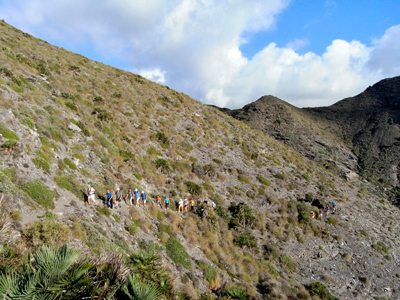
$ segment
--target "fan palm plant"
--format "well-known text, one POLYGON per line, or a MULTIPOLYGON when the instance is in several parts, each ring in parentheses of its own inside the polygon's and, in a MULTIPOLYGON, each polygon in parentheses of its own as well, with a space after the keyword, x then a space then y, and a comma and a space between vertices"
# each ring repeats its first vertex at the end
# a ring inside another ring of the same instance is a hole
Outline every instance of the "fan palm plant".
POLYGON ((133 271, 138 279, 142 282, 155 282, 158 287, 160 291, 163 295, 172 295, 172 288, 173 290, 172 282, 162 264, 160 256, 151 251, 148 252, 140 251, 131 255, 128 259, 127 264, 133 271))
POLYGON ((134 300, 151 300, 160 299, 162 294, 158 287, 156 283, 152 282, 142 283, 137 277, 133 275, 129 275, 128 279, 123 289, 124 292, 129 299, 134 300))
POLYGON ((89 271, 94 268, 94 265, 88 261, 76 261, 80 253, 75 250, 69 250, 66 245, 58 249, 46 247, 40 248, 32 257, 26 265, 24 265, 18 273, 10 273, 0 275, 0 298, 7 299, 77 299, 81 295, 85 295, 90 296, 93 292, 93 287, 90 280, 87 276, 89 271))

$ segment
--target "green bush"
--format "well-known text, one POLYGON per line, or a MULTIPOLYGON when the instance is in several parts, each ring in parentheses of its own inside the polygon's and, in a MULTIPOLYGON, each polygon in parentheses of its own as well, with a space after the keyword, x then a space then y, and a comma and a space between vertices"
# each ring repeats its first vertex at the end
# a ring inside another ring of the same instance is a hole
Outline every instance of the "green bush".
POLYGON ((156 134, 156 138, 159 142, 162 147, 165 148, 170 146, 170 142, 168 138, 165 134, 161 132, 157 132, 156 134))
POLYGON ((229 214, 224 207, 220 206, 216 206, 215 211, 218 216, 227 221, 228 220, 230 219, 230 215, 229 214))
POLYGON ((164 159, 158 159, 154 161, 154 164, 156 168, 162 170, 160 171, 164 173, 170 171, 170 169, 171 169, 168 161, 164 159))
POLYGON ((30 197, 33 200, 44 207, 47 208, 53 209, 54 208, 54 204, 53 200, 57 200, 59 197, 59 195, 57 191, 48 189, 40 180, 33 180, 35 181, 26 182, 21 185, 21 189, 27 193, 30 197))
POLYGON ((231 213, 232 217, 230 224, 230 227, 236 224, 238 224, 246 227, 247 226, 251 226, 255 223, 256 218, 252 210, 247 204, 243 203, 236 204, 232 203, 229 208, 229 212, 231 213))
POLYGON ((189 181, 188 181, 184 183, 186 184, 187 190, 190 194, 195 195, 200 195, 202 192, 202 187, 197 184, 193 182, 189 181))
POLYGON ((48 219, 44 221, 38 221, 31 223, 23 230, 24 236, 28 243, 32 246, 37 248, 43 245, 48 246, 60 246, 68 242, 72 234, 71 229, 64 224, 53 219, 48 219))
POLYGON ((174 236, 170 236, 170 237, 166 245, 166 251, 171 260, 187 269, 191 269, 191 259, 185 249, 180 243, 174 236))
POLYGON ((255 237, 249 233, 244 234, 240 235, 234 239, 234 244, 242 248, 246 247, 251 248, 249 249, 255 248, 258 246, 257 241, 255 237))

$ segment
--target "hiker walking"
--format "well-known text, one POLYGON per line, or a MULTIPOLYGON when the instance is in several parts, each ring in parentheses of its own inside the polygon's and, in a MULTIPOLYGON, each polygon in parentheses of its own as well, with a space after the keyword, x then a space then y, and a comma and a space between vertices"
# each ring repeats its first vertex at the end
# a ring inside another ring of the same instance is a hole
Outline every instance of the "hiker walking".
POLYGON ((336 211, 336 203, 334 200, 332 203, 332 210, 334 214, 336 211))
POLYGON ((195 203, 193 199, 190 199, 190 210, 193 211, 194 211, 195 203))
POLYGON ((117 188, 115 192, 115 206, 118 207, 118 204, 121 208, 122 206, 122 191, 121 193, 120 188, 117 188))
POLYGON ((88 204, 91 204, 92 201, 94 204, 98 204, 97 203, 95 200, 95 189, 89 185, 88 184, 87 193, 87 198, 88 204))
POLYGON ((132 202, 134 194, 131 188, 129 188, 127 193, 125 197, 125 201, 128 205, 132 206, 133 204, 132 202))
POLYGON ((319 219, 322 220, 323 216, 323 211, 321 208, 319 211, 319 219))
POLYGON ((113 207, 113 194, 108 188, 107 191, 105 195, 106 199, 106 205, 107 207, 112 209, 113 207))
POLYGON ((161 199, 159 195, 158 195, 156 199, 156 203, 157 207, 161 208, 161 199))
POLYGON ((179 212, 183 212, 183 208, 184 202, 181 198, 178 203, 178 210, 179 212))
POLYGON ((143 206, 146 206, 147 199, 147 195, 143 190, 141 193, 141 197, 143 204, 143 206))
POLYGON ((136 187, 134 194, 135 196, 135 203, 138 208, 139 205, 140 193, 136 187))
POLYGON ((165 206, 167 210, 169 207, 170 202, 167 195, 165 197, 165 206))

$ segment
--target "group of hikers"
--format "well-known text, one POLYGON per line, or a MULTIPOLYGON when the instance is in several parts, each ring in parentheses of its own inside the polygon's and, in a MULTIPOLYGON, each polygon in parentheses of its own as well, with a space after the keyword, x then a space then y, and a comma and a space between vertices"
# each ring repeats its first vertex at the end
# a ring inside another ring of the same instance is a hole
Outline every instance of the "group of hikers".
MULTIPOLYGON (((125 200, 126 203, 131 206, 135 205, 138 206, 142 205, 146 207, 147 198, 147 194, 143 191, 139 192, 136 188, 134 192, 130 187, 127 192, 124 196, 120 188, 116 188, 113 193, 109 188, 104 195, 105 203, 108 208, 117 208, 118 206, 122 207, 122 200, 125 200)), ((87 198, 88 204, 97 204, 95 197, 96 192, 93 186, 88 185, 87 192, 87 198)))
MULTIPOLYGON (((147 195, 142 189, 141 193, 137 188, 133 191, 130 187, 124 197, 120 188, 116 188, 113 193, 109 188, 104 195, 105 203, 108 208, 117 208, 118 206, 122 207, 122 201, 125 200, 125 203, 130 206, 146 206, 147 200, 147 195)), ((198 199, 196 203, 193 199, 180 199, 177 205, 178 211, 181 212, 193 211, 196 207, 203 203, 210 206, 214 209, 216 205, 214 201, 209 201, 206 199, 202 200, 198 199)), ((92 186, 88 185, 87 190, 87 201, 89 205, 93 203, 93 204, 97 205, 95 198, 96 191, 92 186)), ((165 208, 169 209, 170 204, 170 200, 166 194, 162 205, 162 201, 160 196, 156 196, 156 203, 157 207, 162 208, 163 204, 165 208)))
MULTIPOLYGON (((324 212, 326 216, 329 216, 330 212, 335 213, 336 211, 336 202, 332 202, 332 207, 331 207, 328 205, 326 205, 325 209, 319 209, 318 216, 319 219, 322 220, 324 216, 324 212)), ((315 211, 311 211, 311 219, 316 219, 315 211)))

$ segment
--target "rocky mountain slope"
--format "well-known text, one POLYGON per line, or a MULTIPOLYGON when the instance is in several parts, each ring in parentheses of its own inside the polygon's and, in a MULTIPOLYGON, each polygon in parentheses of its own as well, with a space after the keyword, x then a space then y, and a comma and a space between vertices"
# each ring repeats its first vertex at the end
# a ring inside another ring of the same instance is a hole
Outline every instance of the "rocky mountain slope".
MULTIPOLYGON (((96 259, 110 253, 117 253, 129 272, 136 273, 138 266, 132 268, 133 253, 153 253, 159 258, 159 267, 166 271, 173 287, 163 294, 162 299, 331 299, 335 297, 351 299, 384 299, 400 297, 399 275, 400 241, 398 233, 400 217, 397 208, 389 203, 382 192, 373 183, 362 181, 356 176, 339 176, 331 165, 346 169, 347 174, 354 169, 353 156, 337 135, 323 136, 325 145, 336 144, 338 151, 332 150, 330 165, 318 164, 305 151, 290 147, 245 123, 192 99, 188 96, 135 75, 88 59, 35 38, 12 27, 2 21, 0 25, 0 137, 0 192, 2 196, 0 226, 0 275, 18 269, 28 254, 45 245, 57 247, 66 244, 81 251, 83 256, 96 259), (149 196, 148 206, 128 206, 124 201, 121 207, 110 209, 103 205, 105 190, 118 188, 126 192, 129 187, 146 191, 149 196), (208 199, 208 204, 202 204, 192 212, 177 212, 176 202, 183 198, 208 199), (338 212, 320 219, 311 219, 311 213, 334 201, 338 204, 338 212), (88 205, 84 194, 88 183, 96 188, 97 205, 88 205), (155 204, 156 195, 171 197, 171 209, 158 208, 155 204), (209 204, 212 200, 216 205, 214 210, 209 204)), ((335 123, 325 120, 316 125, 319 131, 335 123)), ((317 155, 327 147, 322 145, 313 151, 317 155)), ((306 121, 309 114, 302 112, 301 117, 306 121)))
POLYGON ((226 113, 272 136, 293 148, 303 155, 347 178, 355 175, 354 171, 371 181, 393 191, 391 198, 397 203, 395 198, 399 187, 399 174, 398 167, 400 163, 399 158, 400 132, 399 111, 400 77, 382 80, 359 95, 345 99, 328 107, 308 108, 300 109, 272 96, 266 96, 237 110, 221 109, 226 113))

